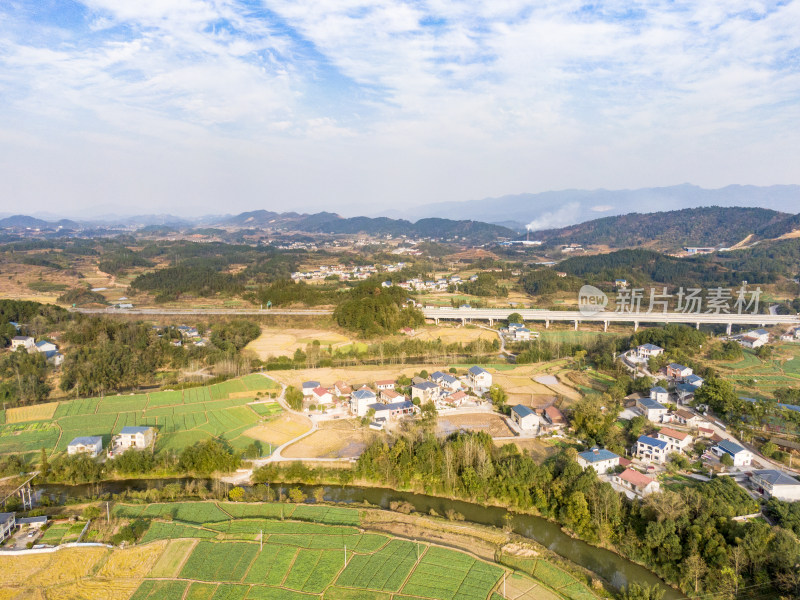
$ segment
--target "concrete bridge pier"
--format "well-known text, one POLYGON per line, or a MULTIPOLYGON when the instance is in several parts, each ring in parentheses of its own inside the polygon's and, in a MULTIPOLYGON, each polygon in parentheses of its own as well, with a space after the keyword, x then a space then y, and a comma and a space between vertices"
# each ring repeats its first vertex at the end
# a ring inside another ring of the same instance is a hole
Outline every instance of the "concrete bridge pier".
POLYGON ((638 331, 639 326, 639 322, 638 321, 634 321, 634 332, 638 331))
POLYGON ((467 321, 466 317, 462 317, 461 322, 462 320, 462 325, 466 325, 467 321))
POLYGON ((493 325, 494 320, 491 318, 489 318, 489 326, 492 327, 493 325))
POLYGON ((697 322, 696 325, 696 329, 699 330, 700 328, 700 322, 697 322))
POLYGON ((732 331, 732 323, 728 322, 726 326, 726 335, 731 335, 732 331))
POLYGON ((603 322, 604 326, 604 332, 606 332, 608 328, 609 322, 610 321, 606 320, 603 322))
POLYGON ((548 329, 549 327, 550 321, 546 319, 545 320, 545 328, 548 329))
POLYGON ((438 327, 440 321, 439 318, 435 318, 434 321, 435 319, 435 323, 438 327))
POLYGON ((579 322, 580 321, 576 320, 574 322, 574 330, 578 331, 578 326, 579 322))

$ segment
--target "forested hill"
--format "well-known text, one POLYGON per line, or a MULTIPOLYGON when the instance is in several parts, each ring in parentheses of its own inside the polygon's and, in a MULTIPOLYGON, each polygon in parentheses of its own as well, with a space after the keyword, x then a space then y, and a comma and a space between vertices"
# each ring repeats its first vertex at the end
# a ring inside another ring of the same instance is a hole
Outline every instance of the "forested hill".
POLYGON ((681 258, 666 255, 647 249, 626 249, 604 254, 572 257, 559 263, 558 269, 586 281, 603 286, 611 285, 615 279, 626 279, 633 287, 643 287, 655 283, 671 286, 698 287, 736 287, 746 280, 751 284, 763 284, 774 283, 784 278, 794 278, 800 270, 800 238, 762 242, 751 248, 709 255, 681 258))
POLYGON ((414 223, 404 219, 358 217, 344 218, 334 213, 324 212, 314 214, 278 213, 267 211, 252 211, 228 218, 219 224, 229 226, 256 227, 313 233, 340 234, 371 233, 369 234, 417 237, 453 238, 458 237, 479 243, 490 241, 500 238, 512 238, 519 234, 503 226, 476 221, 435 218, 422 219, 414 223))
POLYGON ((726 207, 704 207, 646 214, 633 213, 625 215, 603 218, 563 228, 536 232, 535 236, 550 245, 562 244, 605 245, 615 248, 628 248, 644 246, 662 250, 674 250, 686 246, 732 246, 752 234, 759 239, 775 238, 800 227, 800 215, 792 215, 762 208, 726 207))

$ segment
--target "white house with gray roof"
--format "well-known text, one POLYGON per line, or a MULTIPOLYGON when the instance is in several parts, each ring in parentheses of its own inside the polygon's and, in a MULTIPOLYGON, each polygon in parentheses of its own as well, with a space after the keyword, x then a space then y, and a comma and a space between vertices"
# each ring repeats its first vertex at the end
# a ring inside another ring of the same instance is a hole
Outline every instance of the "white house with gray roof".
POLYGON ((768 499, 773 497, 779 500, 791 502, 796 501, 800 501, 800 481, 782 472, 775 469, 768 469, 764 470, 755 470, 750 475, 751 483, 756 491, 768 499))
POLYGON ((69 455, 80 454, 87 454, 92 457, 96 457, 102 451, 103 445, 101 436, 86 436, 82 437, 76 437, 69 443, 67 449, 69 455))
POLYGON ((488 390, 492 385, 492 375, 486 370, 479 366, 473 366, 468 371, 468 379, 473 388, 481 390, 488 390))

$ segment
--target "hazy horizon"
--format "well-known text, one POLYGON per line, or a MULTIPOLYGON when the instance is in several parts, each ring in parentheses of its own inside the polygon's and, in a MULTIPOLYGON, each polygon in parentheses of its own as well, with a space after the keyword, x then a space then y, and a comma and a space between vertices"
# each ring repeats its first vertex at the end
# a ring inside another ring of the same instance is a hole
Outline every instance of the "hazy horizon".
POLYGON ((800 2, 653 3, 645 6, 613 1, 589 6, 571 2, 458 4, 433 1, 410 4, 395 1, 330 3, 301 1, 162 0, 122 3, 111 0, 22 1, 0 8, 0 94, 0 213, 79 213, 108 205, 116 214, 221 214, 255 210, 372 214, 447 201, 460 201, 568 189, 631 189, 674 185, 689 181, 707 189, 736 184, 799 184, 800 63, 795 60, 800 45, 800 2))

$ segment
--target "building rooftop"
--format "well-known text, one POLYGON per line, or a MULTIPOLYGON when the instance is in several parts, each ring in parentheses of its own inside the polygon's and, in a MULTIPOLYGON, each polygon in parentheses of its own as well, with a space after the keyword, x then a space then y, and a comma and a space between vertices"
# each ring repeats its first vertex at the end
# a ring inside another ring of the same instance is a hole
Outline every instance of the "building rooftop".
POLYGON ((666 410, 666 407, 652 398, 644 397, 636 401, 647 409, 662 409, 666 410))
POLYGON ((645 487, 651 483, 653 483, 655 480, 636 470, 628 468, 619 475, 620 479, 629 483, 637 487, 645 487))
POLYGON ((733 456, 742 452, 746 451, 746 449, 740 445, 735 443, 724 439, 717 444, 720 449, 733 456))
POLYGON ((756 470, 752 474, 757 475, 772 485, 789 485, 800 486, 800 481, 782 472, 775 469, 768 469, 764 470, 756 470))
POLYGON ((474 366, 469 369, 469 372, 473 374, 474 375, 478 375, 486 373, 488 373, 489 372, 479 366, 474 366))
POLYGON ((140 433, 145 433, 153 428, 146 426, 127 426, 123 427, 120 433, 122 434, 133 435, 140 433))
POLYGON ((69 444, 69 446, 76 445, 96 445, 99 441, 102 445, 102 436, 81 436, 73 439, 69 444))
POLYGON ((654 351, 663 350, 662 348, 656 345, 649 343, 645 343, 647 344, 640 345, 638 348, 650 351, 654 351))
POLYGON ((662 449, 666 449, 668 445, 666 441, 661 440, 644 435, 643 435, 638 438, 637 442, 638 442, 654 447, 662 449))
POLYGON ((372 390, 366 389, 359 389, 352 393, 352 398, 356 400, 367 399, 373 399, 377 396, 375 394, 372 390))
POLYGON ((535 414, 533 410, 529 407, 519 404, 512 407, 511 410, 520 417, 523 418, 535 414))
POLYGON ((664 388, 660 386, 656 386, 650 389, 651 393, 656 392, 654 393, 661 394, 668 393, 668 391, 664 388))
POLYGON ((682 441, 689 437, 689 433, 682 432, 669 428, 664 428, 660 429, 659 433, 665 436, 682 441))
POLYGON ((316 381, 306 381, 302 383, 302 387, 305 388, 316 388, 321 386, 320 382, 316 381))
POLYGON ((606 449, 601 449, 596 447, 592 449, 577 454, 586 461, 592 463, 608 460, 612 460, 615 458, 619 458, 619 456, 612 452, 606 449))

